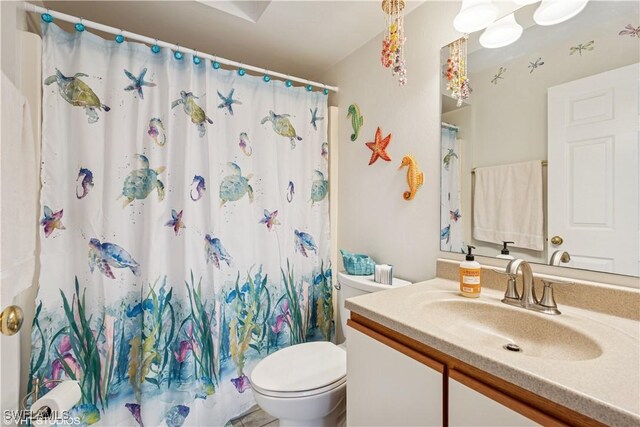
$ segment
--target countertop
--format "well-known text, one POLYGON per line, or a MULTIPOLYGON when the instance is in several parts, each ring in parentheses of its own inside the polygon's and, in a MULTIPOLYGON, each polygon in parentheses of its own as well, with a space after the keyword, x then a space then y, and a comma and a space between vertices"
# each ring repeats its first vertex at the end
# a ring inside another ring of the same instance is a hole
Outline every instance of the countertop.
POLYGON ((640 322, 616 316, 560 305, 561 315, 552 316, 502 304, 503 292, 485 288, 477 301, 458 295, 458 282, 437 278, 432 280, 382 292, 378 292, 347 299, 345 306, 351 311, 493 375, 608 425, 640 425, 640 322), (491 346, 478 345, 472 333, 452 333, 439 326, 440 322, 447 322, 447 318, 429 319, 429 304, 456 299, 473 302, 495 304, 532 315, 545 317, 588 336, 600 346, 602 353, 597 357, 586 360, 558 360, 529 356, 524 353, 515 353, 491 346))

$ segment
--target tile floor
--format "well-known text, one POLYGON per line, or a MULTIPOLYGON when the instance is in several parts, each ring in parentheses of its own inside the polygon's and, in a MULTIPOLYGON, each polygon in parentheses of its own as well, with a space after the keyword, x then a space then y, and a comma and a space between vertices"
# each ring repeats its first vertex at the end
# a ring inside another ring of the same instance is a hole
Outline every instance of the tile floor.
POLYGON ((229 422, 226 427, 279 427, 279 421, 266 413, 257 406, 254 406, 245 414, 229 422))

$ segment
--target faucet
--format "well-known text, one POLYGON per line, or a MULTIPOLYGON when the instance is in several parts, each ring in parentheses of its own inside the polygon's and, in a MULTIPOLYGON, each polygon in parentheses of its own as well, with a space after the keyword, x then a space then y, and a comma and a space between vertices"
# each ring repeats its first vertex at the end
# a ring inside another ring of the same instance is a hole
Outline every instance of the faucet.
POLYGON ((502 300, 503 303, 547 314, 561 314, 557 307, 553 294, 553 284, 569 284, 566 282, 543 280, 544 288, 542 297, 539 301, 535 292, 532 269, 529 263, 521 259, 515 259, 510 261, 506 268, 506 273, 509 277, 504 298, 502 300), (522 271, 523 284, 522 295, 519 295, 516 286, 516 280, 518 275, 518 271, 522 271))
MULTIPOLYGON (((510 261, 506 268, 506 273, 513 279, 515 287, 515 279, 518 274, 518 270, 522 270, 523 286, 523 291, 517 305, 518 305, 524 308, 530 309, 539 303, 535 294, 535 290, 533 282, 533 273, 529 263, 521 259, 515 259, 510 261)), ((511 304, 513 302, 505 302, 511 304)))
POLYGON ((549 265, 554 266, 560 266, 560 263, 567 263, 571 260, 570 255, 568 252, 560 250, 556 250, 552 255, 550 258, 549 265))

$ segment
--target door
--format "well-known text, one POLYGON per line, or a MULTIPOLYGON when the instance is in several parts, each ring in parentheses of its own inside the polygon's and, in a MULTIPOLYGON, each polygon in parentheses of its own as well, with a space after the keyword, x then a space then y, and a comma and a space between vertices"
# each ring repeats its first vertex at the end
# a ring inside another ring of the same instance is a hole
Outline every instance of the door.
POLYGON ((449 377, 448 407, 449 411, 449 426, 454 427, 497 427, 502 426, 515 427, 536 426, 540 425, 530 419, 463 384, 449 377))
POLYGON ((550 88, 548 92, 548 254, 558 250, 568 251, 571 259, 568 265, 572 267, 638 276, 640 257, 639 202, 640 198, 639 169, 640 162, 638 145, 639 129, 639 89, 640 63, 628 66, 550 88))

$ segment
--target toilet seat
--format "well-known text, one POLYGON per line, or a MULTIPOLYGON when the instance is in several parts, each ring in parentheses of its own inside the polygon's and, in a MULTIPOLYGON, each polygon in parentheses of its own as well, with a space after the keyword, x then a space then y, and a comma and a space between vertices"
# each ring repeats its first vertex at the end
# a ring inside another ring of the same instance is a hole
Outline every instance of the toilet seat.
POLYGON ((332 384, 326 386, 311 390, 295 392, 278 392, 274 391, 266 390, 260 388, 254 384, 252 384, 253 392, 261 394, 265 396, 285 399, 290 398, 298 398, 309 397, 329 392, 335 389, 340 387, 346 383, 346 375, 336 382, 332 384))
POLYGON ((255 391, 266 396, 285 398, 291 398, 311 396, 327 392, 343 385, 346 381, 346 351, 330 342, 310 342, 296 345, 280 350, 268 356, 257 364, 250 375, 250 382, 255 391))

